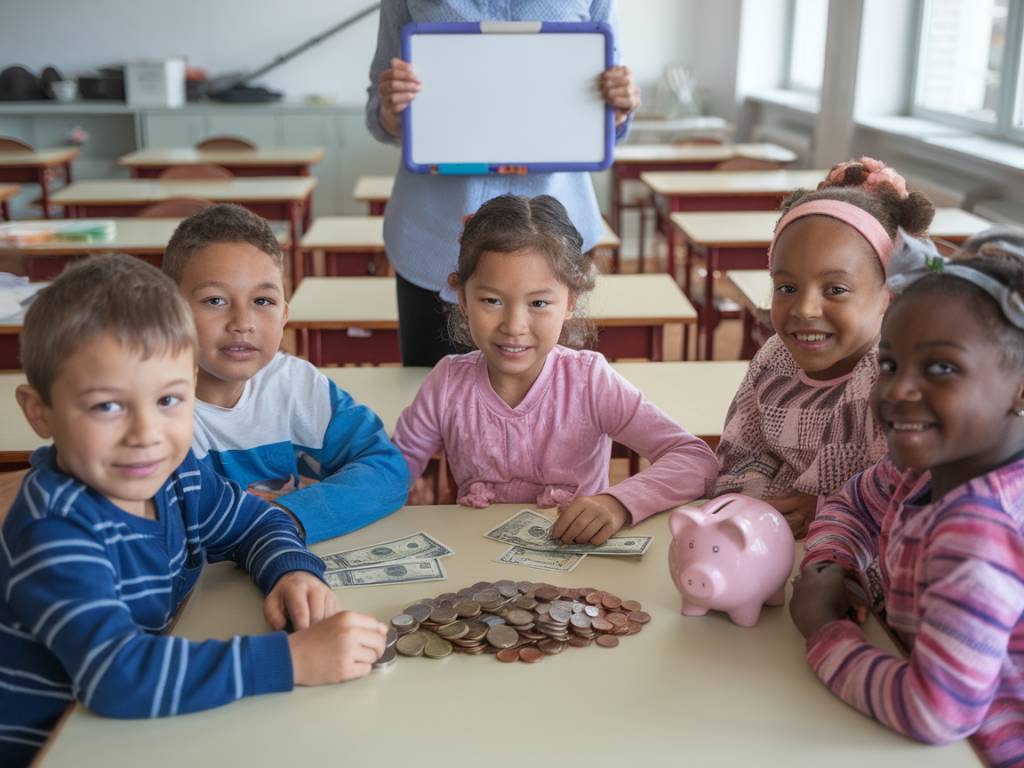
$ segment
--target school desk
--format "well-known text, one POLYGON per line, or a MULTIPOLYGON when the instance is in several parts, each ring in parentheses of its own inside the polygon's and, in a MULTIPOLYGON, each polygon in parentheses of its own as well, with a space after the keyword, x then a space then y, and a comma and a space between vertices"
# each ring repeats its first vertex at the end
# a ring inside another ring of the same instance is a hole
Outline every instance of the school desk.
POLYGON ((137 150, 123 156, 118 161, 120 166, 129 167, 134 178, 157 178, 163 171, 173 167, 209 164, 225 167, 235 176, 249 177, 286 176, 309 176, 311 167, 322 160, 325 153, 322 147, 261 147, 253 149, 212 149, 204 150, 183 147, 155 148, 137 150))
POLYGON ((20 192, 20 186, 15 184, 0 184, 0 217, 6 221, 10 221, 12 217, 10 210, 10 199, 20 192))
POLYGON ((298 285, 306 274, 312 274, 314 258, 321 257, 324 263, 324 273, 328 276, 386 275, 390 270, 385 251, 382 216, 332 216, 315 218, 312 226, 302 239, 301 248, 303 256, 296 271, 294 287, 298 285))
MULTIPOLYGON (((361 278, 328 277, 304 279, 291 299, 288 327, 296 331, 298 353, 317 365, 356 363, 376 364, 399 361, 398 314, 394 278, 361 278)), ((696 312, 674 282, 664 274, 644 275, 599 275, 594 292, 587 299, 587 315, 600 330, 598 349, 611 359, 630 357, 645 357, 655 361, 663 359, 664 327, 671 325, 683 325, 685 346, 686 326, 696 322, 696 312)))
MULTIPOLYGON (((123 720, 100 718, 76 704, 58 724, 39 763, 45 768, 139 765, 155 768, 216 765, 228 757, 231 765, 429 765, 520 768, 526 763, 548 766, 789 766, 793 768, 852 768, 924 764, 932 768, 979 765, 965 741, 941 747, 921 745, 892 732, 846 705, 820 682, 805 662, 805 643, 784 607, 766 607, 756 627, 740 628, 718 613, 685 618, 667 566, 670 538, 667 514, 653 516, 627 532, 655 537, 648 552, 640 558, 588 556, 570 573, 544 571, 495 562, 508 547, 482 535, 527 505, 503 504, 480 510, 453 506, 409 506, 349 535, 312 546, 321 555, 426 531, 454 550, 444 561, 447 580, 404 585, 343 588, 334 592, 339 606, 388 621, 414 601, 487 581, 510 579, 601 589, 639 602, 652 619, 638 635, 622 637, 618 648, 570 648, 537 664, 501 664, 491 655, 454 654, 443 660, 399 657, 391 668, 341 685, 298 688, 289 693, 249 697, 212 711, 159 719, 123 720)), ((261 596, 245 572, 229 562, 206 567, 172 634, 198 640, 267 633, 261 596)), ((896 652, 881 626, 872 619, 866 627, 870 642, 896 652)))
POLYGON ((624 144, 615 146, 611 177, 610 196, 611 223, 614 230, 621 233, 621 215, 623 195, 623 186, 626 181, 639 179, 642 172, 653 171, 679 171, 714 170, 719 163, 738 158, 764 160, 786 164, 794 162, 798 157, 792 151, 769 143, 747 143, 743 144, 691 144, 677 145, 655 144, 624 144))
MULTIPOLYGON (((180 218, 135 218, 114 218, 115 234, 109 240, 93 241, 53 240, 47 242, 19 245, 6 244, 0 239, 0 256, 12 256, 22 259, 27 274, 32 281, 52 280, 61 272, 68 261, 79 257, 103 253, 126 253, 143 259, 159 267, 168 241, 181 220, 180 218)), ((287 226, 275 221, 272 226, 284 251, 290 250, 291 244, 287 226)), ((31 227, 35 221, 18 221, 19 226, 31 227)))
MULTIPOLYGON (((709 274, 716 271, 727 272, 738 269, 767 269, 767 253, 779 215, 776 211, 748 212, 684 212, 671 214, 671 225, 680 233, 687 255, 685 268, 689 274, 692 256, 703 257, 709 274)), ((991 222, 969 212, 956 208, 937 208, 929 231, 932 238, 952 244, 959 244, 972 235, 990 226, 991 222)), ((713 281, 705 280, 703 297, 690 297, 700 308, 700 324, 705 340, 705 359, 711 356, 714 332, 720 318, 713 302, 713 281)), ((684 285, 690 284, 688 273, 684 278, 684 285)))
POLYGON ((299 243, 311 210, 313 192, 318 182, 316 177, 256 177, 221 180, 92 180, 70 184, 53 196, 53 203, 65 206, 70 217, 94 217, 136 216, 140 209, 157 202, 180 197, 201 198, 219 202, 240 204, 266 219, 288 221, 291 244, 292 268, 296 270, 300 258, 299 243))
MULTIPOLYGON (((789 193, 798 188, 815 188, 818 182, 826 176, 828 170, 775 170, 771 171, 698 171, 676 172, 642 172, 640 178, 655 194, 656 204, 661 212, 663 231, 667 244, 668 274, 676 276, 675 250, 676 242, 675 230, 670 221, 671 213, 682 211, 720 211, 775 210, 789 193)), ((691 296, 688 275, 684 274, 684 291, 691 296)))
POLYGON ((76 147, 30 150, 0 150, 0 182, 22 182, 39 184, 41 192, 41 205, 44 218, 50 218, 51 184, 55 179, 62 177, 65 184, 70 184, 72 180, 71 169, 72 161, 79 156, 80 150, 76 147))

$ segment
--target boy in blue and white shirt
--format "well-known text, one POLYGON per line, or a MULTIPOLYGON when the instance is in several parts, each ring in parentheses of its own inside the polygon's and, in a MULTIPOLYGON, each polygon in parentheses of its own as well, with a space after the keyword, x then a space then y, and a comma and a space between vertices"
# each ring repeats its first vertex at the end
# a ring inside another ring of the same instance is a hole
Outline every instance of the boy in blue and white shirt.
POLYGON ((163 259, 163 270, 175 281, 194 313, 199 344, 195 438, 192 446, 197 456, 225 476, 287 510, 301 527, 309 543, 349 533, 403 506, 410 483, 406 463, 390 441, 377 414, 354 400, 308 362, 278 351, 288 315, 283 283, 283 253, 268 222, 238 205, 213 205, 181 222, 170 241, 163 259), (320 481, 302 487, 302 480, 320 481))
POLYGON ((70 268, 38 296, 26 315, 20 350, 29 384, 18 387, 17 400, 34 431, 54 444, 37 450, 0 533, 0 765, 25 765, 43 743, 63 710, 77 699, 102 716, 133 718, 164 716, 212 708, 248 695, 289 690, 295 685, 335 682, 366 674, 385 646, 386 628, 370 616, 337 612, 333 594, 320 578, 325 565, 305 548, 288 516, 197 461, 191 451, 196 345, 192 316, 173 283, 152 266, 126 255, 92 258, 70 268), (289 619, 297 631, 197 642, 162 635, 195 584, 204 563, 231 559, 246 569, 266 597, 263 612, 273 628, 281 630, 289 619))

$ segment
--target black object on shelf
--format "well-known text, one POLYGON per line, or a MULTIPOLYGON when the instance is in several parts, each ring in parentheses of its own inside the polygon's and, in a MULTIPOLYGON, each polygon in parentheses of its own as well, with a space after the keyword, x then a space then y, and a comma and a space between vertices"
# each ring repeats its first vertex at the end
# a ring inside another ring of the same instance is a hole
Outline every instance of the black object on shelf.
POLYGON ((210 98, 219 101, 229 103, 266 103, 279 101, 283 97, 283 93, 258 86, 250 86, 237 84, 210 94, 210 98))
POLYGON ((42 100, 47 98, 44 81, 24 66, 16 65, 3 69, 0 73, 0 101, 23 101, 42 100))

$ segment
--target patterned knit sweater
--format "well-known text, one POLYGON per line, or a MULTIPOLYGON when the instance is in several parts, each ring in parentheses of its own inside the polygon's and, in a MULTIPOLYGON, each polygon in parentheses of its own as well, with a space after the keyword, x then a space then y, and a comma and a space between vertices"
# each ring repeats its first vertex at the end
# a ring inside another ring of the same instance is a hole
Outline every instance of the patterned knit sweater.
POLYGON ((863 577, 865 567, 879 559, 888 624, 911 650, 908 661, 868 644, 861 629, 848 620, 828 623, 807 640, 807 659, 818 677, 844 701, 896 731, 927 743, 944 743, 969 736, 988 764, 995 766, 1024 765, 1024 471, 1024 457, 961 485, 932 501, 930 475, 899 471, 888 459, 853 478, 842 492, 823 503, 808 535, 803 566, 822 561, 836 562, 863 577))
POLYGON ((707 492, 711 497, 735 491, 759 498, 777 498, 797 492, 824 496, 839 491, 850 477, 881 459, 887 453, 884 437, 871 415, 869 396, 877 376, 877 347, 864 356, 849 375, 831 380, 813 380, 799 367, 779 337, 772 336, 751 362, 750 367, 729 409, 717 453, 721 468, 717 479, 707 492))

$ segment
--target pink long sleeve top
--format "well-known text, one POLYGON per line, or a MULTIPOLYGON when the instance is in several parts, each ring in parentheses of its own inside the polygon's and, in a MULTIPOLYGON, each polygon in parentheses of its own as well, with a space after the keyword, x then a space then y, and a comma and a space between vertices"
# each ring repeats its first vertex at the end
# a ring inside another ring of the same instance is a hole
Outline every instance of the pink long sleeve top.
POLYGON ((393 440, 406 459, 413 477, 420 477, 431 456, 443 446, 458 489, 459 504, 481 508, 493 503, 526 503, 546 507, 565 505, 574 497, 610 493, 628 509, 634 524, 665 509, 699 498, 719 467, 709 446, 683 429, 646 399, 639 390, 614 371, 601 354, 556 346, 548 355, 544 367, 524 399, 513 409, 491 387, 483 354, 478 351, 445 357, 429 374, 413 403, 401 414, 393 440), (652 462, 647 469, 611 487, 607 480, 613 439, 652 462))
POLYGON ((818 677, 848 704, 899 732, 926 743, 944 743, 968 736, 989 765, 1021 765, 1024 757, 1024 458, 1020 458, 932 500, 929 474, 899 471, 888 459, 853 478, 841 493, 825 501, 810 529, 803 566, 822 561, 835 562, 861 576, 878 557, 887 623, 911 650, 908 661, 869 644, 860 628, 848 620, 829 622, 807 640, 807 659, 818 677))

